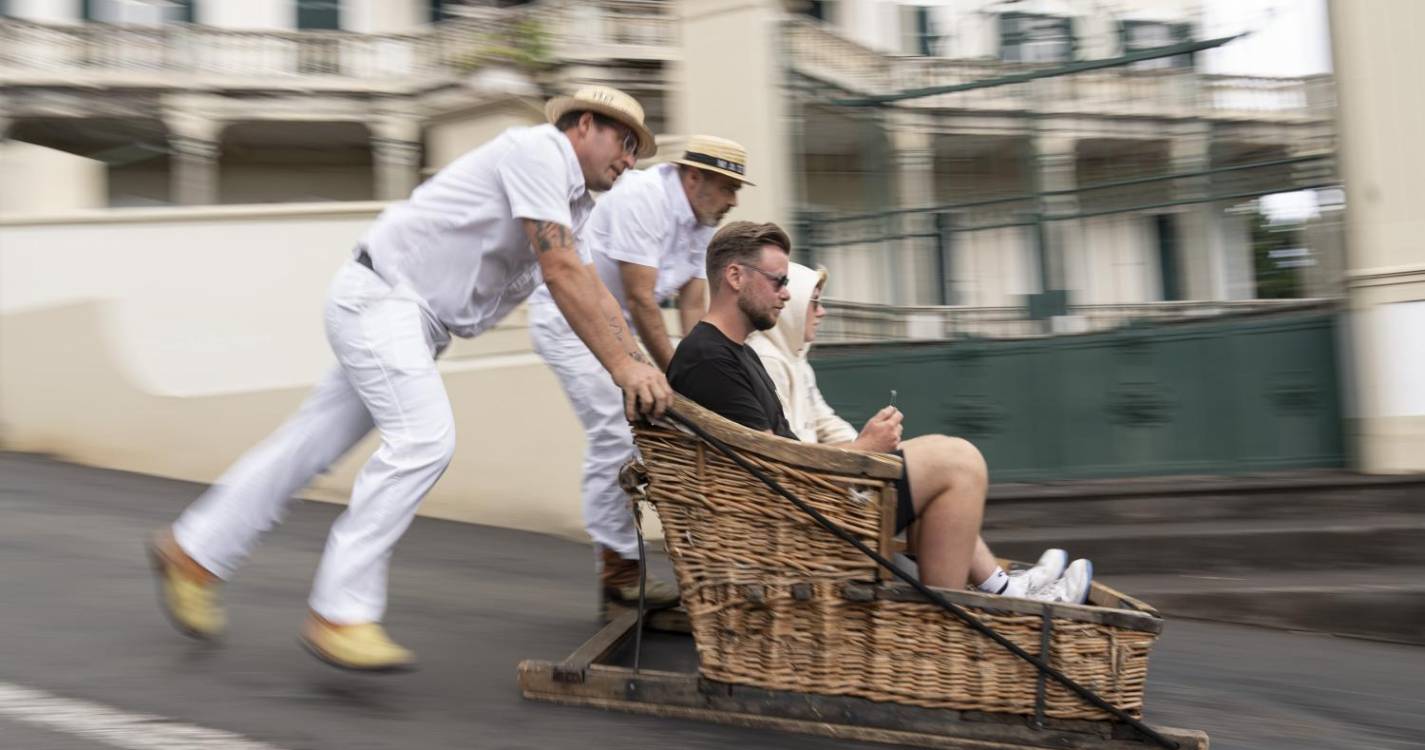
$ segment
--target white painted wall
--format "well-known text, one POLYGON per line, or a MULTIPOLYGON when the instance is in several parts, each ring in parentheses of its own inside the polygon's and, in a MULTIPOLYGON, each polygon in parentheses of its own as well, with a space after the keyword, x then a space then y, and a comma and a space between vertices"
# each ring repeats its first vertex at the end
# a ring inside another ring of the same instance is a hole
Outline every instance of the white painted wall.
POLYGON ((1161 300, 1161 278, 1158 260, 1156 231, 1149 216, 1137 215, 1099 216, 1082 220, 1066 231, 1081 233, 1082 241, 1069 244, 1065 260, 1066 280, 1073 304, 1122 304, 1161 300))
POLYGON ((106 201, 106 169, 103 163, 68 153, 18 141, 0 141, 0 217, 103 207, 106 201))
MULTIPOLYGON (((333 364, 322 330, 321 312, 327 284, 382 204, 357 203, 200 209, 139 209, 79 212, 43 219, 0 221, 0 448, 50 452, 69 460, 197 481, 210 481, 296 409, 312 382, 333 364)), ((421 507, 423 514, 582 537, 578 495, 583 433, 550 371, 530 350, 522 311, 474 341, 457 340, 440 364, 457 418, 458 448, 452 467, 421 507)), ((369 441, 317 482, 309 496, 341 501, 373 445, 369 441)))
POLYGON ((786 125, 786 96, 779 84, 781 2, 772 0, 679 0, 678 11, 682 27, 683 59, 670 83, 670 108, 672 131, 682 133, 714 133, 741 143, 748 151, 748 177, 757 184, 739 192, 739 206, 731 211, 727 220, 745 219, 786 224, 790 218, 791 162, 786 125), (728 39, 738 39, 737 53, 729 54, 728 39))
POLYGON ((292 165, 224 163, 219 174, 219 201, 223 204, 346 201, 370 201, 374 195, 374 173, 371 165, 292 165))
POLYGON ((207 1, 199 0, 195 19, 198 23, 234 29, 267 30, 290 30, 296 28, 296 0, 241 0, 237 3, 230 0, 207 1))
POLYGON ((344 30, 362 33, 380 34, 412 32, 429 24, 429 0, 345 0, 342 4, 342 25, 344 30))
POLYGON ((80 0, 9 0, 9 12, 15 17, 38 22, 74 22, 79 20, 82 6, 80 0))
POLYGON ((465 153, 491 140, 509 127, 541 124, 546 121, 542 111, 527 103, 513 101, 493 109, 484 109, 465 117, 449 117, 429 125, 426 130, 426 167, 431 170, 439 170, 465 153))

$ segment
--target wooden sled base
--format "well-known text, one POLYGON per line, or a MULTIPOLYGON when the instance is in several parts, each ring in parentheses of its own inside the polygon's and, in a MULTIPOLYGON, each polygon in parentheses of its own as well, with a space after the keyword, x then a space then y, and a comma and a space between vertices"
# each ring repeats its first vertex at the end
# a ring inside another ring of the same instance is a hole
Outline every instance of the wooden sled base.
MULTIPOLYGON (((630 668, 609 662, 634 634, 638 613, 626 609, 562 662, 525 660, 518 666, 518 682, 524 698, 566 705, 575 705, 642 714, 904 746, 972 750, 1023 750, 1055 748, 1062 750, 1147 750, 1158 747, 1126 725, 1082 720, 1046 720, 1042 728, 1035 726, 1032 718, 1015 715, 922 708, 855 698, 768 690, 702 679, 697 673, 630 668)), ((1163 736, 1178 743, 1179 750, 1208 750, 1208 736, 1202 731, 1152 727, 1163 736)), ((686 632, 686 616, 679 622, 680 610, 668 610, 646 616, 645 629, 686 632)))

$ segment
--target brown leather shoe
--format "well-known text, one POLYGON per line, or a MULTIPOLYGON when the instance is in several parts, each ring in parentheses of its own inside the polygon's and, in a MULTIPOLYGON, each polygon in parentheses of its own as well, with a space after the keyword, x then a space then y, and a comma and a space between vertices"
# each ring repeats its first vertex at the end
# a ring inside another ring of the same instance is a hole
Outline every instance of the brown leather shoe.
MULTIPOLYGON (((639 600, 639 561, 625 559, 612 549, 600 548, 601 569, 600 574, 601 604, 600 611, 601 618, 608 619, 607 605, 613 604, 624 607, 637 607, 639 600)), ((649 576, 645 582, 644 602, 646 609, 662 609, 676 606, 679 602, 679 591, 673 583, 649 576)))

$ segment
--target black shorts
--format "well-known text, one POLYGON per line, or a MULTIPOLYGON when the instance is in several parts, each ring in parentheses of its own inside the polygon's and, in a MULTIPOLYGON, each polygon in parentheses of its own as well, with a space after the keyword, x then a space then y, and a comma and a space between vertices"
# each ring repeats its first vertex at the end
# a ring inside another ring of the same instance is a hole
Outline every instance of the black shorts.
POLYGON ((894 453, 902 459, 903 468, 900 476, 895 483, 897 499, 896 525, 895 530, 898 534, 911 524, 915 519, 915 514, 908 474, 908 467, 905 463, 905 456, 903 450, 895 449, 894 453))

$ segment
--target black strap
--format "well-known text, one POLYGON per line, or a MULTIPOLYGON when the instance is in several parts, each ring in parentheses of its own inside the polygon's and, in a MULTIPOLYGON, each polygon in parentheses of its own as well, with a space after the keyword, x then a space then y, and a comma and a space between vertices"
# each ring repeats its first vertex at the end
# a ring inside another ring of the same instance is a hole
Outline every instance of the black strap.
POLYGON ((1031 654, 938 593, 870 548, 790 492, 769 476, 698 425, 672 409, 667 409, 665 416, 690 430, 701 439, 809 515, 821 526, 852 545, 879 565, 910 585, 925 597, 969 626, 1007 649, 1017 657, 1029 663, 1076 694, 1088 703, 1110 714, 1162 747, 1177 750, 1178 743, 1163 736, 1123 710, 1113 705, 1091 690, 1079 684, 1041 659, 1031 654))

